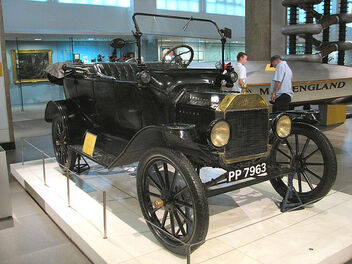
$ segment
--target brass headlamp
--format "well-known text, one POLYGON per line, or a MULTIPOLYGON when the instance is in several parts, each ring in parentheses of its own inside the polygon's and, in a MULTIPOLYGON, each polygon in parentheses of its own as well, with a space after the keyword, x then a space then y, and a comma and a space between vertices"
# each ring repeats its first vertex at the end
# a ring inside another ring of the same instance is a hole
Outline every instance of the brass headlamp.
POLYGON ((215 120, 210 126, 210 141, 213 146, 218 148, 223 147, 228 143, 230 139, 231 131, 230 126, 228 122, 224 120, 215 120))
POLYGON ((286 114, 282 114, 278 116, 277 116, 274 122, 273 126, 273 130, 276 135, 277 136, 282 139, 286 138, 291 134, 292 126, 292 122, 291 118, 287 115, 286 114))

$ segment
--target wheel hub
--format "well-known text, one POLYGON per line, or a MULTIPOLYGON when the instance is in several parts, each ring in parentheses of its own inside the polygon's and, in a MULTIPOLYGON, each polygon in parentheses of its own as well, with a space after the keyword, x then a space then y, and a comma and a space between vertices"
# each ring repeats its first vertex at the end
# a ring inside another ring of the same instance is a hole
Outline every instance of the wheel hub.
POLYGON ((161 198, 164 202, 164 204, 167 204, 172 202, 173 198, 171 191, 165 189, 161 191, 161 198))
POLYGON ((301 172, 304 170, 305 166, 305 160, 300 156, 296 155, 292 161, 292 163, 291 164, 293 168, 295 168, 296 171, 301 172))
POLYGON ((174 204, 173 203, 169 203, 165 205, 165 209, 169 211, 172 211, 174 208, 174 204))

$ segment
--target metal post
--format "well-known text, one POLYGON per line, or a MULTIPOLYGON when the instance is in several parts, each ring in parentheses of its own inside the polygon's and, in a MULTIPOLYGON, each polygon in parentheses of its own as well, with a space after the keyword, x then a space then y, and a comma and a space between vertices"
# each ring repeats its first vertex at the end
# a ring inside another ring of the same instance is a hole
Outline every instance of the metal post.
POLYGON ((67 167, 66 169, 67 185, 67 195, 68 207, 71 207, 70 198, 70 192, 69 177, 69 170, 67 167))
MULTIPOLYGON (((312 54, 313 44, 313 35, 311 34, 305 34, 305 54, 312 54)), ((306 23, 309 24, 313 23, 314 15, 313 17, 314 8, 312 4, 310 4, 306 10, 306 23)))
MULTIPOLYGON (((339 42, 345 42, 346 40, 346 23, 339 23, 339 42)), ((347 0, 341 0, 340 3, 340 14, 346 14, 348 9, 348 4, 347 0)), ((339 50, 338 53, 338 65, 345 65, 345 50, 339 50)))
POLYGON ((24 141, 22 137, 21 139, 21 152, 22 166, 24 165, 24 141))
POLYGON ((45 159, 44 152, 41 152, 42 161, 43 169, 43 173, 44 185, 47 185, 46 181, 46 177, 45 164, 45 159))
POLYGON ((104 230, 104 234, 103 239, 107 239, 107 233, 106 218, 106 191, 103 191, 103 214, 104 230))
MULTIPOLYGON (((327 44, 329 42, 330 38, 330 27, 327 27, 327 28, 323 30, 322 45, 327 44)), ((331 1, 329 0, 324 0, 324 16, 326 17, 330 15, 331 11, 331 1)), ((327 64, 329 59, 328 56, 325 56, 322 61, 322 62, 327 64)))
MULTIPOLYGON (((296 6, 290 6, 289 19, 289 25, 293 25, 297 24, 297 19, 298 11, 296 6)), ((289 38, 289 54, 296 54, 297 42, 297 36, 295 35, 290 35, 289 38)))
POLYGON ((186 247, 187 253, 187 264, 190 264, 191 262, 191 245, 187 245, 187 249, 186 247))

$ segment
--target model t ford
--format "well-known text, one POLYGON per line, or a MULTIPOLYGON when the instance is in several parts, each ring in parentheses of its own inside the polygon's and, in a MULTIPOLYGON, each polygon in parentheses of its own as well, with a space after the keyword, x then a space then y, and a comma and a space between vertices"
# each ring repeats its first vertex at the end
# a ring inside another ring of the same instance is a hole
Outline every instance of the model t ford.
MULTIPOLYGON (((186 244, 196 244, 195 248, 204 241, 208 230, 209 215, 207 198, 269 180, 275 190, 284 198, 289 188, 289 175, 298 195, 287 197, 292 203, 301 200, 305 203, 317 201, 327 194, 335 181, 337 166, 334 151, 328 139, 313 125, 314 119, 312 114, 303 112, 269 113, 269 106, 260 95, 247 93, 235 94, 221 91, 221 85, 228 84, 232 85, 238 75, 230 71, 224 72, 224 53, 226 38, 231 37, 230 29, 220 29, 212 20, 136 13, 132 16, 136 30, 133 34, 138 48, 138 59, 134 62, 99 62, 92 65, 63 65, 64 76, 63 81, 66 100, 49 102, 46 109, 45 120, 52 123, 53 144, 57 161, 63 167, 73 170, 78 156, 84 156, 107 168, 138 162, 137 189, 140 206, 149 227, 159 241, 168 249, 179 254, 185 254, 186 244), (222 64, 219 69, 196 69, 188 67, 195 55, 190 45, 179 45, 170 49, 160 62, 141 62, 142 34, 138 17, 165 18, 182 21, 184 31, 192 22, 210 24, 220 37, 222 48, 222 64), (225 169, 223 174, 208 180, 201 179, 200 170, 203 166, 225 169)), ((126 43, 121 39, 115 39, 110 44, 116 48, 120 48, 126 43)))

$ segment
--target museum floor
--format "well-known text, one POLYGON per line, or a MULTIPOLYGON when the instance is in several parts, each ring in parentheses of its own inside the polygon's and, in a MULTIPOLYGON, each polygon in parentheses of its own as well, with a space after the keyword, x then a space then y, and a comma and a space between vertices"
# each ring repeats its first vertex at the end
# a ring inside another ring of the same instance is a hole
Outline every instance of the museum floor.
MULTIPOLYGON (((13 211, 13 219, 0 221, 0 263, 5 264, 13 263, 11 264, 30 263, 37 264, 78 263, 91 263, 82 253, 51 220, 47 215, 24 189, 20 185, 12 176, 10 182, 13 211)), ((13 113, 16 142, 16 150, 7 152, 7 158, 8 164, 17 162, 21 160, 21 156, 18 138, 45 135, 51 133, 51 127, 42 118, 45 105, 38 105, 36 106, 26 107, 24 112, 21 112, 19 108, 16 108, 13 113)), ((27 148, 26 160, 37 159, 36 153, 33 149, 27 148)), ((43 145, 47 145, 50 151, 50 137, 40 138, 43 145)))
MULTIPOLYGON (((0 221, 0 263, 91 263, 81 252, 63 233, 50 219, 34 201, 11 176, 11 186, 13 209, 13 221, 0 221)), ((14 126, 17 150, 7 152, 8 164, 21 161, 19 141, 21 137, 28 138, 36 146, 47 153, 52 154, 51 139, 49 135, 51 132, 51 126, 39 118, 42 116, 43 106, 39 106, 28 109, 24 112, 18 111, 14 111, 14 126)), ((333 189, 352 195, 352 187, 351 166, 352 151, 351 147, 352 139, 352 119, 348 119, 344 124, 333 129, 325 132, 335 148, 339 165, 338 170, 338 177, 333 189)), ((40 159, 40 154, 29 146, 25 146, 25 160, 33 160, 40 159)), ((348 110, 352 111, 351 105, 348 110)))

